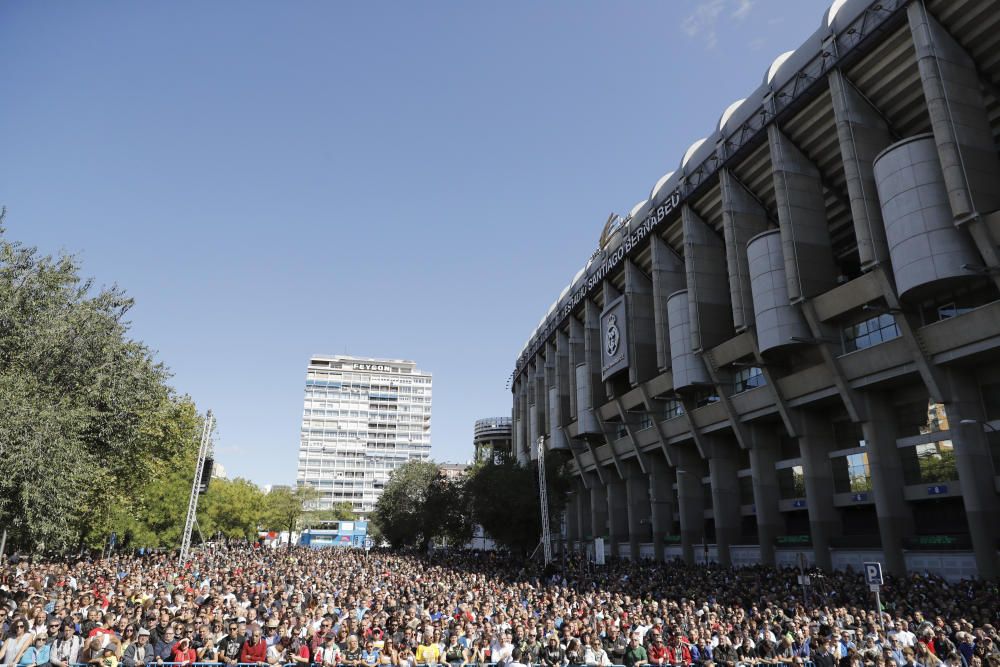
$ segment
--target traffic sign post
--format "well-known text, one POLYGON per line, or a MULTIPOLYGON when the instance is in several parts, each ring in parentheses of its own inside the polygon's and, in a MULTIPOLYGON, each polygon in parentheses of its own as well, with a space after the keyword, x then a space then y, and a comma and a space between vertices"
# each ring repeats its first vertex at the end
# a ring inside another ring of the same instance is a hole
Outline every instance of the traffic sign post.
POLYGON ((864 562, 864 569, 866 582, 875 595, 876 611, 880 628, 884 633, 885 629, 881 610, 880 589, 884 582, 883 579, 881 562, 864 562))

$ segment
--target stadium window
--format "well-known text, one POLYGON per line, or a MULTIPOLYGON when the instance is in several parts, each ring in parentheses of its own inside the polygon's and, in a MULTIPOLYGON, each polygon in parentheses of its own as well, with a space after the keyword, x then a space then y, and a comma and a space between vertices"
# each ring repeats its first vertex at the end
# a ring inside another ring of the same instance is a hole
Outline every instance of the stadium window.
POLYGON ((909 446, 900 448, 900 455, 903 466, 904 484, 911 485, 942 482, 957 480, 958 476, 955 460, 955 454, 953 444, 949 439, 940 441, 909 446))
POLYGON ((848 326, 843 331, 843 348, 846 353, 868 348, 886 341, 899 337, 900 333, 892 314, 881 314, 848 326))
POLYGON ((766 382, 760 367, 752 366, 737 369, 734 375, 733 392, 734 395, 757 387, 764 386, 766 382))

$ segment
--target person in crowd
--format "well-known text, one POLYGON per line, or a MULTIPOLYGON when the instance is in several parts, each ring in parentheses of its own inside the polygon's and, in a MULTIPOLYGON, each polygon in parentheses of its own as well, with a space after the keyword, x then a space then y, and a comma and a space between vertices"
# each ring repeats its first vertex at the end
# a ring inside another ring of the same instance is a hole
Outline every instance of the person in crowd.
POLYGON ((600 639, 595 636, 590 642, 585 652, 584 657, 585 664, 589 667, 610 667, 611 661, 600 639))
POLYGON ((453 667, 462 667, 467 664, 469 655, 459 642, 459 637, 457 632, 452 632, 449 636, 447 645, 444 652, 444 661, 453 667))
POLYGON ((218 656, 221 663, 226 667, 235 667, 239 662, 242 649, 245 638, 239 635, 239 624, 233 620, 228 623, 228 634, 221 639, 218 644, 218 656))
POLYGON ((115 652, 116 646, 110 643, 106 644, 100 649, 103 654, 99 661, 99 667, 118 667, 119 663, 119 660, 115 652))
POLYGON ((172 651, 170 661, 182 667, 192 664, 197 661, 197 652, 191 645, 191 640, 185 636, 176 642, 172 651))
MULTIPOLYGON (((76 634, 74 625, 68 621, 58 626, 50 655, 50 661, 53 667, 72 667, 80 661, 80 655, 83 644, 82 638, 76 634)), ((127 667, 136 667, 134 664, 127 667)))
POLYGON ((584 655, 584 651, 579 640, 574 637, 570 637, 565 646, 565 656, 567 664, 571 666, 581 666, 585 664, 584 655))
POLYGON ((20 667, 39 667, 48 666, 50 661, 50 647, 45 629, 41 629, 33 634, 33 639, 32 643, 22 654, 17 664, 20 667))
POLYGON ((559 642, 558 638, 554 632, 549 634, 546 646, 543 649, 539 657, 539 661, 542 667, 564 667, 566 664, 565 653, 559 642))
POLYGON ((199 663, 214 664, 219 662, 219 652, 215 645, 214 639, 209 635, 203 639, 200 647, 196 649, 197 655, 197 659, 199 663))
POLYGON ((670 659, 668 656, 668 650, 660 634, 656 634, 652 639, 651 645, 647 647, 647 658, 650 665, 656 665, 661 667, 670 663, 670 659))
POLYGON ((140 628, 137 633, 136 640, 124 648, 122 659, 122 663, 123 667, 146 667, 149 663, 153 661, 153 651, 149 644, 151 633, 147 628, 140 628))
POLYGON ((177 643, 173 627, 168 627, 161 635, 159 641, 154 645, 153 652, 154 659, 157 663, 170 662, 172 658, 174 648, 177 643))
POLYGON ((266 654, 266 660, 268 664, 274 666, 279 665, 283 665, 289 662, 289 648, 291 641, 290 635, 279 636, 273 644, 267 645, 266 639, 264 643, 267 647, 266 654))
POLYGON ((628 646, 625 653, 624 663, 625 667, 641 667, 649 663, 647 652, 640 642, 638 633, 632 633, 630 637, 628 646))
POLYGON ((268 647, 262 636, 262 629, 256 623, 247 626, 251 636, 244 642, 240 653, 239 662, 245 664, 255 664, 262 667, 267 664, 267 653, 268 647))
POLYGON ((313 664, 318 666, 327 667, 333 667, 341 663, 341 654, 333 633, 329 632, 325 636, 323 643, 313 652, 313 664))
POLYGON ((428 631, 424 633, 421 643, 417 645, 416 654, 416 660, 418 665, 426 665, 430 666, 437 665, 441 660, 441 652, 440 648, 434 639, 433 631, 428 631))
POLYGON ((8 635, 4 641, 0 653, 0 664, 6 667, 18 664, 23 655, 33 645, 33 635, 28 630, 29 625, 26 619, 19 617, 14 620, 11 624, 12 631, 8 635))

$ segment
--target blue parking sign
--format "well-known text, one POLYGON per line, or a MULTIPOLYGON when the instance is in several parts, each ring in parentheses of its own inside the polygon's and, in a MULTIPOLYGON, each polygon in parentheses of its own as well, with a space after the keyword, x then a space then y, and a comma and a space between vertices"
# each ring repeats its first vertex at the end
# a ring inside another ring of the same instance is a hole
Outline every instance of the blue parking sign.
POLYGON ((864 567, 866 583, 870 586, 879 586, 883 585, 883 579, 881 563, 877 562, 865 562, 864 567))

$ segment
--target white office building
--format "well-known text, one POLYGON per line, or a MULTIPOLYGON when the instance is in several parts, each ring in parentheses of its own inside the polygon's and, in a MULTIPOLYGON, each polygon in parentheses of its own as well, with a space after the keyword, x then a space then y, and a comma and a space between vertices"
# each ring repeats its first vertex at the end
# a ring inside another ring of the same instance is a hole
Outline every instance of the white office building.
POLYGON ((322 493, 318 508, 324 509, 343 502, 349 503, 365 518, 371 513, 392 471, 409 460, 428 460, 431 444, 432 375, 417 369, 415 362, 391 359, 379 359, 338 355, 330 356, 317 355, 310 359, 307 372, 298 464, 297 484, 313 486, 322 493))

